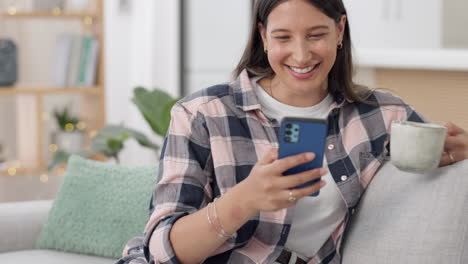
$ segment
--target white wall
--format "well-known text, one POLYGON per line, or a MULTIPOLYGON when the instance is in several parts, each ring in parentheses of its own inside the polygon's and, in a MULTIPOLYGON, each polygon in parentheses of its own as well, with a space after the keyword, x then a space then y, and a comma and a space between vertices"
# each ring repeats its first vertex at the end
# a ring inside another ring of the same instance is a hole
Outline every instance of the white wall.
POLYGON ((212 85, 229 81, 231 78, 231 74, 240 59, 248 37, 251 12, 251 0, 197 0, 195 1, 187 0, 186 13, 187 26, 186 45, 187 64, 184 73, 187 80, 187 92, 189 93, 212 85))
MULTIPOLYGON (((163 89, 176 96, 178 92, 179 83, 178 78, 179 69, 178 38, 178 1, 150 0, 129 1, 130 9, 120 9, 119 1, 113 0, 105 0, 106 48, 106 102, 107 124, 118 124, 122 123, 129 127, 139 130, 156 140, 153 133, 134 105, 130 100, 133 95, 133 88, 137 86, 143 86, 149 89, 156 87, 163 89)), ((133 141, 128 141, 120 159, 126 164, 136 165, 153 163, 157 160, 153 153, 139 146, 133 141)))

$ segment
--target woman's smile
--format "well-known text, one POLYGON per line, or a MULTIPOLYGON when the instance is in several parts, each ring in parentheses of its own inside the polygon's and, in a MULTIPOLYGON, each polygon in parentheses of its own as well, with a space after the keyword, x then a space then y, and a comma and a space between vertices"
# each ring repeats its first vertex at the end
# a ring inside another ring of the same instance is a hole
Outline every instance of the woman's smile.
POLYGON ((297 79, 302 80, 309 79, 315 76, 315 74, 319 71, 320 67, 321 64, 319 63, 314 65, 306 67, 298 67, 290 66, 286 65, 286 67, 291 74, 291 75, 297 79))

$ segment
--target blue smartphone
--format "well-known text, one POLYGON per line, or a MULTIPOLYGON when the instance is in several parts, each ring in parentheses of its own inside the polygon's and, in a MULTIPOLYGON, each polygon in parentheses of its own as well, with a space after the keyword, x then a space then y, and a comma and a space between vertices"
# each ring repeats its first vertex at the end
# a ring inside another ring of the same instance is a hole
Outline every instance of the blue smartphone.
MULTIPOLYGON (((307 163, 299 165, 284 172, 283 175, 290 175, 317 168, 321 168, 323 164, 327 131, 327 121, 323 119, 299 118, 291 117, 285 117, 281 122, 279 144, 279 159, 307 152, 312 152, 316 155, 315 159, 307 163)), ((311 181, 294 188, 301 188, 315 183, 321 180, 319 177, 318 179, 311 181)), ((319 196, 319 191, 309 195, 312 196, 319 196)))

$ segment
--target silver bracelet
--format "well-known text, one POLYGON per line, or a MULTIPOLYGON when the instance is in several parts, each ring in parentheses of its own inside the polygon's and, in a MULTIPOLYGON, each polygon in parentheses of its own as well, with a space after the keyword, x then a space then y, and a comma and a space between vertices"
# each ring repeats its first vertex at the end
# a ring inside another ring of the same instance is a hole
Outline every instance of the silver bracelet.
POLYGON ((220 235, 225 238, 229 238, 230 236, 225 230, 222 226, 219 218, 217 213, 216 202, 218 198, 215 198, 213 202, 214 212, 216 222, 217 221, 220 232, 220 235))
POLYGON ((207 213, 207 218, 209 223, 215 230, 217 234, 220 238, 226 238, 230 237, 225 235, 225 231, 223 229, 219 230, 219 229, 216 225, 212 220, 210 214, 210 208, 212 204, 213 203, 209 203, 206 209, 207 213))

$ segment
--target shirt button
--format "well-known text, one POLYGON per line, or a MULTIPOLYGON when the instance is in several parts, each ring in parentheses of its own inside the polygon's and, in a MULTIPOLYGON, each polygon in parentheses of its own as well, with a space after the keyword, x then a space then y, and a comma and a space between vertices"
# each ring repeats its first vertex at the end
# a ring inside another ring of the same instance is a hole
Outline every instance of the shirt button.
POLYGON ((340 177, 342 178, 341 179, 342 181, 346 181, 348 178, 348 176, 344 175, 340 177))
POLYGON ((335 149, 334 148, 334 146, 335 145, 332 144, 328 145, 328 149, 331 150, 335 149))

